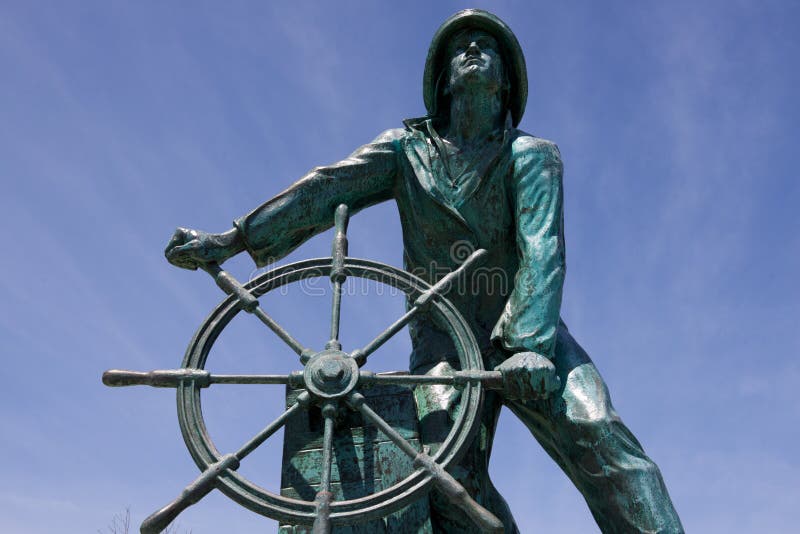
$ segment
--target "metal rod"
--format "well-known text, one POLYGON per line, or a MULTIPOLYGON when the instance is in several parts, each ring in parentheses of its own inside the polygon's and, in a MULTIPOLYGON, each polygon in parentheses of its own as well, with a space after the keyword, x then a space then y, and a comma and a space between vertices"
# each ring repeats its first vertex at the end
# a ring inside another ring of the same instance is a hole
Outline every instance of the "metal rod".
POLYGON ((322 467, 320 481, 320 485, 315 498, 316 510, 316 515, 313 527, 313 534, 328 534, 331 532, 330 513, 330 505, 333 499, 331 488, 331 475, 333 455, 333 441, 334 419, 336 411, 336 405, 328 401, 322 408, 322 414, 324 418, 324 422, 322 467))
POLYGON ((505 532, 504 524, 493 514, 472 498, 464 487, 449 473, 433 460, 428 454, 421 452, 414 458, 414 467, 423 470, 431 476, 435 486, 451 503, 462 510, 478 528, 478 532, 486 533, 501 534, 505 532))
POLYGON ((330 340, 327 344, 327 348, 337 350, 341 350, 341 344, 339 340, 341 306, 342 288, 342 282, 338 280, 333 282, 333 296, 331 320, 330 340))
POLYGON ((412 307, 401 317, 377 336, 364 348, 356 351, 352 354, 359 360, 359 365, 363 365, 370 354, 376 350, 407 324, 418 312, 427 307, 433 297, 441 295, 447 291, 452 282, 479 262, 483 260, 488 253, 483 249, 479 249, 474 252, 455 270, 449 273, 426 291, 422 292, 415 300, 412 307))
POLYGON ((334 424, 334 419, 333 414, 323 414, 325 419, 324 426, 322 467, 320 487, 320 491, 330 491, 332 463, 333 430, 334 424))
POLYGON ((102 380, 105 385, 111 387, 119 387, 141 385, 163 388, 167 387, 176 388, 186 380, 192 380, 199 387, 207 387, 209 383, 210 373, 203 369, 182 368, 178 369, 154 370, 147 372, 114 369, 103 372, 102 380))
POLYGON ((159 534, 185 509, 198 502, 215 488, 218 477, 228 469, 236 470, 239 466, 239 460, 233 455, 229 454, 222 457, 219 461, 212 464, 191 483, 185 487, 179 496, 169 503, 146 518, 140 526, 140 534, 159 534))
POLYGON ((334 220, 335 232, 331 250, 332 258, 332 265, 330 277, 333 282, 338 281, 343 282, 346 277, 344 270, 344 264, 348 251, 348 242, 346 234, 349 220, 349 214, 347 205, 341 203, 335 211, 334 220))
POLYGON ((331 269, 330 278, 333 285, 333 297, 330 339, 326 346, 327 349, 341 350, 341 345, 339 338, 342 285, 346 278, 344 266, 348 251, 347 228, 349 220, 349 214, 348 205, 340 204, 335 211, 334 220, 335 232, 331 249, 331 269))
POLYGON ((434 296, 442 295, 448 291, 452 282, 485 258, 489 253, 484 249, 479 249, 474 252, 455 270, 450 272, 437 282, 429 289, 421 294, 414 302, 414 307, 425 307, 434 296))
POLYGON ((263 310, 259 305, 251 312, 257 317, 281 339, 298 355, 302 355, 309 350, 305 347, 275 321, 268 315, 263 310))
POLYGON ((181 368, 177 369, 155 370, 147 372, 114 369, 104 372, 102 378, 104 384, 111 387, 118 387, 144 385, 160 388, 177 388, 186 381, 191 381, 198 387, 204 388, 214 384, 289 384, 295 387, 302 387, 303 382, 302 373, 298 371, 288 375, 256 374, 252 375, 234 374, 211 374, 208 370, 188 368, 181 368))
POLYGON ((382 375, 362 371, 359 383, 366 386, 378 384, 411 386, 422 385, 450 385, 458 387, 471 383, 480 383, 488 389, 503 389, 503 375, 498 371, 486 371, 468 370, 466 371, 457 371, 451 375, 406 375, 400 374, 382 375))
POLYGON ((413 307, 401 317, 379 334, 367 345, 362 349, 356 352, 360 366, 367 360, 365 359, 381 346, 400 330, 419 312, 420 308, 413 307))
POLYGON ((287 419, 296 412, 300 410, 302 405, 308 402, 309 394, 303 391, 298 397, 295 403, 281 415, 263 429, 240 448, 234 455, 238 460, 242 460, 259 446, 284 425, 287 419))
POLYGON ((411 458, 415 458, 420 452, 415 448, 392 427, 366 404, 364 396, 354 391, 347 399, 347 404, 353 409, 360 412, 387 437, 393 442, 406 454, 411 458))
POLYGON ((141 534, 157 534, 161 532, 186 508, 196 503, 213 490, 219 477, 227 470, 236 470, 245 457, 281 427, 288 418, 309 401, 308 393, 302 392, 294 404, 235 453, 225 455, 218 461, 212 464, 181 492, 177 498, 145 519, 140 528, 141 534))
POLYGON ((269 328, 298 354, 301 355, 308 350, 301 344, 265 312, 259 305, 258 301, 245 287, 226 271, 222 270, 218 263, 212 262, 200 266, 214 279, 216 283, 226 294, 235 295, 243 310, 256 316, 269 328))
POLYGON ((363 395, 355 392, 350 394, 347 401, 348 405, 355 410, 359 411, 386 436, 406 454, 414 459, 414 466, 430 475, 434 484, 450 501, 468 515, 479 528, 481 532, 501 533, 505 531, 503 524, 499 519, 473 499, 462 485, 439 465, 427 453, 418 451, 392 427, 366 404, 363 395))
POLYGON ((231 374, 211 374, 209 377, 209 384, 291 384, 296 382, 295 375, 281 375, 259 374, 253 375, 231 374))

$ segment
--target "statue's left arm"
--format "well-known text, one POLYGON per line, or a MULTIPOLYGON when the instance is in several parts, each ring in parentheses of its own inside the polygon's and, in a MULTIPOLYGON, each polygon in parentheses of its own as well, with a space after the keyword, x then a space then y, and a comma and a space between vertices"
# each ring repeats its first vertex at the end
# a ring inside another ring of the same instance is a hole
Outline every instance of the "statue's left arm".
MULTIPOLYGON (((513 142, 514 167, 511 188, 511 203, 513 207, 519 265, 514 282, 514 287, 503 312, 492 333, 493 342, 512 355, 499 369, 503 371, 512 371, 521 368, 542 370, 533 375, 522 373, 515 377, 521 380, 529 377, 542 397, 557 387, 557 379, 552 372, 553 368, 550 362, 554 354, 566 266, 564 241, 562 176, 563 168, 558 148, 551 142, 523 135, 513 142)), ((526 396, 519 387, 519 397, 526 396)))

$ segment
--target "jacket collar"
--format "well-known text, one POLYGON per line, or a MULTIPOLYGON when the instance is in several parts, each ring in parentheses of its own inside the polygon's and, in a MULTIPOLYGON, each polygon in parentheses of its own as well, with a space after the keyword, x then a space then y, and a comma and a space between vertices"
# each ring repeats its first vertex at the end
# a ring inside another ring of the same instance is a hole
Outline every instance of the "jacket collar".
MULTIPOLYGON (((429 133, 429 125, 432 126, 440 122, 440 119, 427 115, 419 117, 405 119, 402 121, 407 130, 412 132, 416 131, 430 134, 429 133)), ((510 111, 507 112, 503 127, 504 135, 508 135, 510 130, 513 129, 513 119, 510 111)))
MULTIPOLYGON (((432 116, 405 119, 403 122, 409 134, 404 144, 404 151, 422 189, 443 208, 466 226, 470 227, 462 214, 449 202, 442 195, 433 175, 432 151, 438 151, 437 146, 441 144, 441 140, 435 126, 440 121, 432 116)), ((507 112, 506 118, 502 135, 503 136, 498 155, 502 153, 509 140, 513 125, 511 113, 507 112)), ((485 171, 479 178, 479 182, 468 192, 467 197, 471 196, 481 187, 485 174, 491 170, 497 160, 496 156, 490 163, 485 171)))

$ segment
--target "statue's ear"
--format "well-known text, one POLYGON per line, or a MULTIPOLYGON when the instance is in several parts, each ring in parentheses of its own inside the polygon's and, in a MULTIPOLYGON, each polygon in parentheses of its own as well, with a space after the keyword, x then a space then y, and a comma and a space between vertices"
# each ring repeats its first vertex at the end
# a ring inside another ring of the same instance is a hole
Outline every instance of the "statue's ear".
POLYGON ((502 91, 507 92, 505 93, 510 93, 511 89, 511 74, 512 70, 506 61, 502 61, 502 91))
POLYGON ((504 63, 503 76, 503 82, 500 91, 501 96, 501 100, 506 108, 507 109, 510 102, 511 92, 511 83, 507 68, 504 63))
POLYGON ((447 81, 447 70, 446 68, 441 71, 437 80, 436 87, 437 93, 446 96, 450 95, 450 85, 447 81))

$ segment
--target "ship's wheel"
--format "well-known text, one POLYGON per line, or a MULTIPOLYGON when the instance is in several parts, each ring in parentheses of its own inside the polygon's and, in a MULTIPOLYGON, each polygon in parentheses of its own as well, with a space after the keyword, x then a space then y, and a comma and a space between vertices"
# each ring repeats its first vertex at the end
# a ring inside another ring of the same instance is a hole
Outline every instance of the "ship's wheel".
POLYGON ((314 534, 330 533, 332 525, 348 525, 383 517, 424 496, 434 486, 462 509, 482 532, 503 532, 502 522, 470 497, 467 492, 446 470, 457 461, 471 443, 479 423, 482 401, 482 388, 502 388, 500 372, 484 371, 480 352, 469 326, 453 304, 443 297, 449 287, 479 262, 486 252, 478 249, 455 270, 432 285, 405 271, 377 262, 347 257, 348 206, 340 205, 335 212, 335 233, 331 257, 302 261, 268 271, 244 286, 213 262, 203 267, 229 296, 210 314, 193 337, 180 368, 145 372, 110 370, 103 373, 103 382, 109 386, 145 385, 176 388, 179 420, 184 440, 201 473, 177 498, 148 517, 141 525, 141 534, 159 533, 184 510, 216 488, 246 508, 284 523, 312 525, 314 534), (318 405, 323 418, 321 479, 314 501, 306 501, 275 494, 251 482, 237 472, 241 462, 297 412, 318 405), (334 417, 340 406, 357 412, 413 460, 414 471, 399 483, 369 496, 348 500, 334 500, 331 485, 334 431, 334 417), (293 404, 236 451, 222 454, 213 443, 207 431, 201 407, 201 393, 206 388, 226 384, 284 384, 302 390, 293 404), (360 389, 382 384, 405 385, 410 387, 443 384, 463 388, 460 408, 447 438, 434 453, 413 446, 366 403, 360 389), (285 375, 242 374, 238 375, 215 374, 206 369, 209 352, 223 329, 243 310, 257 317, 298 355, 303 368, 285 375), (460 361, 460 370, 448 376, 377 374, 362 369, 369 357, 418 314, 428 314, 448 331, 460 361), (311 277, 329 277, 334 288, 329 341, 320 349, 305 347, 262 309, 257 299, 269 291, 311 277), (344 351, 338 338, 343 284, 347 277, 359 277, 383 283, 406 293, 409 303, 408 311, 362 348, 344 351))

